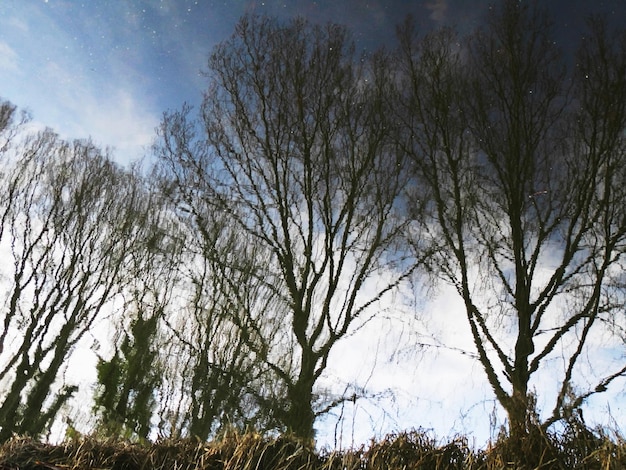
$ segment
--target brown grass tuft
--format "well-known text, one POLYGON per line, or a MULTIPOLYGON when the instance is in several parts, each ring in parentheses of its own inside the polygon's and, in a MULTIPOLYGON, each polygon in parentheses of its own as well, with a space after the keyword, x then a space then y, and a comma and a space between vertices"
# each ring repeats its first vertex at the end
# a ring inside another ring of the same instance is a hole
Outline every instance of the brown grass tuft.
POLYGON ((611 435, 599 430, 593 431, 580 426, 567 428, 559 435, 544 433, 539 427, 517 444, 505 435, 485 450, 472 450, 463 436, 441 444, 421 430, 392 434, 366 447, 346 451, 316 452, 310 444, 289 436, 271 437, 252 432, 244 433, 229 431, 218 440, 208 443, 192 439, 159 441, 151 445, 113 439, 107 440, 84 437, 69 440, 60 445, 53 445, 26 438, 14 438, 0 446, 0 470, 237 470, 502 470, 507 469, 554 470, 620 470, 626 468, 626 441, 617 433, 611 435))
POLYGON ((375 469, 394 468, 412 470, 433 470, 448 469, 453 470, 467 468, 467 464, 472 460, 472 453, 467 444, 466 439, 458 438, 444 445, 438 445, 435 439, 430 437, 424 431, 412 431, 388 436, 378 443, 373 443, 370 448, 365 454, 365 459, 368 463, 368 468, 375 469))

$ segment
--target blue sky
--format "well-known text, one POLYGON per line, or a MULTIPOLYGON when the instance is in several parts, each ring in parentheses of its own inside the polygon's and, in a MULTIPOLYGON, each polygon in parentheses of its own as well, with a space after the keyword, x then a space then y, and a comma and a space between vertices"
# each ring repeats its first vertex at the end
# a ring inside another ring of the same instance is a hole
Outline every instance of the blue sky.
MULTIPOLYGON (((264 14, 286 18, 299 14, 315 22, 333 21, 346 24, 352 29, 358 49, 374 49, 380 44, 393 45, 395 26, 409 13, 413 15, 422 29, 427 30, 443 23, 456 25, 463 33, 473 29, 487 9, 489 0, 346 0, 342 1, 276 0, 257 1, 247 0, 214 1, 210 0, 1 0, 0 5, 0 96, 32 112, 36 121, 53 128, 65 137, 92 137, 99 145, 116 147, 119 160, 135 159, 144 154, 163 111, 179 107, 183 102, 198 103, 207 82, 200 73, 213 46, 230 35, 239 17, 246 13, 264 14)), ((603 11, 617 19, 626 17, 626 7, 622 0, 550 0, 549 4, 556 14, 566 45, 582 26, 582 19, 588 12, 603 11)))
POLYGON ((239 17, 247 12, 283 16, 304 15, 313 21, 348 20, 359 30, 354 34, 360 46, 371 46, 374 38, 387 36, 405 12, 430 14, 424 5, 415 4, 401 7, 383 6, 384 2, 350 2, 349 7, 339 2, 263 2, 236 0, 224 2, 202 0, 88 1, 66 0, 11 0, 0 2, 0 95, 31 111, 36 121, 52 127, 66 137, 93 137, 97 143, 116 147, 119 159, 137 158, 149 144, 162 111, 179 107, 183 102, 198 103, 207 81, 200 73, 213 46, 230 35, 239 17))
MULTIPOLYGON (((179 108, 183 102, 198 104, 208 81, 201 73, 213 46, 230 36, 239 17, 247 13, 264 14, 286 18, 300 14, 313 22, 333 21, 348 25, 353 31, 357 48, 371 50, 382 44, 392 48, 395 26, 410 12, 421 28, 427 30, 442 24, 456 25, 464 34, 477 26, 488 7, 489 0, 336 0, 310 1, 300 0, 230 1, 188 0, 0 0, 0 96, 32 112, 36 124, 49 126, 67 138, 92 137, 97 144, 114 148, 114 157, 123 162, 139 158, 147 152, 162 114, 166 110, 179 108)), ((381 359, 362 351, 373 352, 383 331, 392 344, 407 347, 417 338, 406 331, 392 330, 382 319, 342 345, 335 355, 337 366, 328 371, 327 385, 331 387, 333 374, 365 383, 383 396, 387 388, 394 388, 398 394, 389 400, 389 414, 385 415, 372 403, 360 403, 354 419, 344 421, 344 444, 349 445, 352 431, 357 442, 366 440, 374 433, 420 425, 445 435, 453 431, 482 430, 479 441, 487 435, 493 400, 477 362, 456 352, 441 350, 427 361, 410 352, 392 351, 387 343, 380 346, 381 359)), ((604 12, 618 24, 626 21, 626 3, 622 0, 538 0, 549 6, 555 16, 559 40, 564 48, 572 47, 588 13, 604 12)), ((429 328, 440 329, 441 340, 450 342, 460 349, 472 350, 471 340, 462 317, 455 317, 460 307, 454 295, 442 295, 432 300, 431 309, 452 313, 430 324, 429 328)), ((325 425, 331 430, 335 423, 328 421, 325 425)), ((599 409, 607 402, 599 399, 599 409)))

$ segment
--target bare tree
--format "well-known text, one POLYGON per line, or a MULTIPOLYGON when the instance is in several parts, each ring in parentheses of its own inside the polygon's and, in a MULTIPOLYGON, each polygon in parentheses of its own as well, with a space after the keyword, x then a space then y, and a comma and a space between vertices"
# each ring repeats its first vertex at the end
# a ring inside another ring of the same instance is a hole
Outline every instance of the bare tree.
POLYGON ((566 416, 592 393, 603 390, 626 370, 620 367, 590 386, 575 382, 595 332, 611 332, 616 322, 623 322, 624 295, 612 278, 623 267, 626 238, 625 195, 623 187, 626 164, 625 142, 626 114, 626 44, 623 32, 617 40, 609 38, 603 25, 595 22, 590 35, 585 38, 572 73, 567 74, 566 59, 552 38, 549 20, 539 9, 524 2, 507 1, 490 15, 488 24, 471 38, 461 39, 449 29, 419 39, 409 22, 400 31, 400 71, 405 78, 398 97, 399 118, 406 124, 403 144, 414 160, 416 179, 428 190, 426 211, 415 220, 438 248, 436 262, 440 276, 456 288, 464 303, 467 319, 479 358, 496 397, 508 414, 511 435, 519 438, 528 432, 529 418, 536 412, 529 386, 532 377, 549 358, 565 354, 558 396, 551 416, 546 417, 545 427, 566 416))
MULTIPOLYGON (((23 112, 18 112, 17 107, 11 103, 7 101, 0 100, 0 179, 6 182, 5 189, 0 196, 0 242, 2 241, 5 233, 6 223, 11 211, 13 203, 13 194, 16 189, 15 184, 9 184, 9 180, 5 178, 12 162, 12 152, 16 135, 23 129, 23 125, 29 120, 29 116, 23 112)), ((0 353, 1 351, 2 342, 0 339, 0 353)))
POLYGON ((147 438, 154 429, 153 420, 158 407, 157 401, 163 387, 166 359, 163 349, 163 336, 165 317, 173 307, 178 283, 178 273, 182 260, 183 241, 179 233, 179 228, 159 190, 155 176, 140 177, 137 173, 136 184, 143 189, 143 198, 136 207, 137 213, 135 218, 137 242, 133 250, 127 254, 124 264, 123 280, 120 296, 123 300, 123 308, 110 314, 107 319, 116 334, 113 343, 113 354, 110 358, 100 357, 97 364, 98 382, 94 399, 94 410, 99 417, 94 431, 107 437, 116 436, 147 438))
POLYGON ((247 347, 276 380, 276 388, 285 394, 271 404, 282 426, 304 438, 313 438, 314 419, 324 405, 316 402, 315 384, 326 369, 332 347, 355 327, 375 314, 377 302, 409 276, 415 267, 400 246, 407 220, 397 214, 407 175, 404 158, 390 145, 391 120, 386 97, 389 85, 382 60, 357 59, 346 29, 337 25, 313 26, 298 18, 285 25, 268 18, 245 17, 240 21, 232 38, 216 47, 209 60, 210 85, 203 104, 201 124, 191 122, 188 110, 166 115, 161 126, 161 163, 176 175, 175 192, 190 213, 200 234, 205 229, 210 212, 224 214, 228 221, 227 231, 238 239, 234 246, 219 245, 204 255, 227 270, 230 282, 237 282, 240 276, 256 279, 252 288, 262 290, 263 297, 252 298, 254 291, 244 292, 251 284, 243 283, 230 318, 247 347))
MULTIPOLYGON (((276 421, 268 411, 266 391, 273 388, 265 385, 272 382, 272 375, 255 356, 239 333, 237 312, 242 309, 261 311, 272 301, 264 292, 268 285, 243 264, 252 262, 250 247, 242 245, 236 229, 221 210, 217 211, 202 198, 195 199, 192 204, 187 203, 193 195, 201 194, 202 183, 192 168, 178 164, 177 149, 202 157, 207 145, 195 138, 195 130, 187 119, 189 108, 185 107, 181 113, 169 115, 167 125, 176 130, 175 135, 168 135, 155 149, 162 161, 156 168, 161 186, 161 196, 170 201, 168 212, 176 222, 175 231, 182 248, 176 259, 176 275, 173 282, 175 299, 164 308, 163 318, 164 328, 159 339, 162 346, 163 382, 159 392, 159 422, 157 428, 159 435, 169 437, 194 436, 203 440, 233 425, 243 429, 252 426, 257 429, 277 429, 276 421), (228 263, 218 262, 217 252, 230 253, 228 263)), ((268 338, 279 335, 278 329, 270 333, 271 326, 266 322, 268 338)))
MULTIPOLYGON (((243 308, 251 309, 250 303, 254 302, 260 308, 267 297, 263 295, 259 281, 245 269, 232 269, 228 266, 217 264, 212 253, 217 249, 230 252, 239 250, 218 217, 208 211, 204 226, 199 231, 186 212, 180 211, 184 248, 175 286, 176 301, 165 308, 164 320, 166 327, 162 334, 165 385, 162 392, 159 433, 166 436, 194 436, 204 440, 229 426, 246 427, 250 425, 258 429, 265 429, 275 427, 267 413, 260 410, 256 398, 262 383, 270 379, 268 372, 255 359, 254 353, 248 348, 233 319, 238 317, 234 312, 243 308)), ((238 255, 238 262, 242 263, 243 257, 238 255)))
POLYGON ((3 177, 11 192, 3 217, 4 244, 8 283, 2 293, 3 326, 0 336, 1 363, 0 380, 4 386, 0 407, 0 440, 7 440, 14 433, 37 435, 44 431, 63 404, 76 390, 75 385, 64 385, 58 380, 71 352, 98 317, 111 310, 112 301, 120 292, 126 262, 137 245, 144 243, 145 233, 137 229, 142 212, 142 192, 135 175, 121 169, 88 141, 64 142, 49 130, 26 136, 15 149, 12 161, 3 177))

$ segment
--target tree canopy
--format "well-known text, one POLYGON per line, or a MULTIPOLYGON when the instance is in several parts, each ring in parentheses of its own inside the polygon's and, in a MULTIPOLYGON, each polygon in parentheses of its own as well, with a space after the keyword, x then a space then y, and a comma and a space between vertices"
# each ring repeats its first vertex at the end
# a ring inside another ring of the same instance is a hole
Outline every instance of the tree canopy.
MULTIPOLYGON (((448 285, 459 295, 478 363, 507 419, 512 438, 574 419, 588 398, 624 378, 626 214, 626 30, 609 28, 602 18, 592 18, 575 54, 558 47, 551 20, 537 4, 507 0, 492 10, 484 25, 465 37, 449 27, 421 35, 410 18, 399 26, 396 49, 358 55, 349 30, 337 24, 317 25, 300 18, 285 21, 252 15, 241 18, 232 36, 212 49, 205 73, 207 85, 201 105, 163 113, 148 165, 123 167, 89 140, 65 141, 50 130, 26 131, 27 116, 5 101, 0 106, 0 248, 7 262, 2 265, 0 352, 0 441, 16 433, 39 435, 50 429, 79 389, 65 374, 69 358, 86 337, 95 337, 97 381, 92 408, 100 431, 140 439, 195 436, 205 440, 231 427, 290 432, 309 443, 314 440, 316 419, 344 403, 360 399, 365 391, 348 382, 329 392, 320 385, 338 344, 373 319, 401 288, 448 285), (537 376, 548 368, 556 385, 548 410, 538 410, 537 376), (598 350, 613 359, 599 371, 592 362, 598 350)), ((427 327, 429 318, 447 314, 424 309, 416 313, 427 327)))

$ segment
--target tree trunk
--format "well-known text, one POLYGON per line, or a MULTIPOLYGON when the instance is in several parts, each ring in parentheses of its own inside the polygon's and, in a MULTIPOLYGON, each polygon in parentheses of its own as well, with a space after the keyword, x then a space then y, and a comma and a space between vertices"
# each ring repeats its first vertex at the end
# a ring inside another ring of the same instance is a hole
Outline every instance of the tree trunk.
POLYGON ((527 435, 528 429, 528 420, 529 416, 528 401, 528 397, 526 392, 522 390, 514 390, 509 404, 505 407, 506 409, 509 420, 509 430, 511 438, 521 438, 527 435))
POLYGON ((313 443, 314 437, 314 428, 315 414, 312 407, 313 395, 313 386, 315 382, 315 355, 307 343, 301 341, 302 352, 300 370, 297 380, 289 386, 288 395, 287 397, 289 402, 284 423, 287 428, 287 431, 306 442, 313 443))
POLYGON ((312 408, 313 392, 312 394, 313 382, 312 374, 306 377, 301 373, 296 383, 290 388, 289 397, 289 407, 286 414, 285 423, 288 431, 304 441, 312 443, 314 439, 314 427, 315 415, 312 408))

